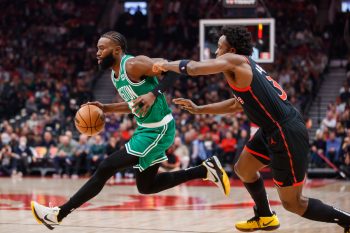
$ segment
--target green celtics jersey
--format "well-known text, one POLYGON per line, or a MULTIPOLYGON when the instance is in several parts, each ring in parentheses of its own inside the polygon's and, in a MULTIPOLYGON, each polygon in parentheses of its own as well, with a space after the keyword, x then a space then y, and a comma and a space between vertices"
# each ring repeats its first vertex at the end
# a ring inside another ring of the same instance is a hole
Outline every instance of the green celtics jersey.
MULTIPOLYGON (((141 81, 137 83, 132 82, 128 77, 125 67, 126 61, 134 56, 129 55, 124 55, 121 60, 120 67, 120 71, 117 77, 112 69, 111 78, 113 83, 115 87, 124 101, 128 103, 130 109, 132 110, 132 100, 136 99, 139 96, 147 93, 151 91, 158 85, 158 81, 157 77, 146 77, 141 81)), ((161 121, 163 118, 171 112, 170 108, 169 108, 164 95, 160 94, 156 99, 154 103, 147 113, 143 118, 139 116, 138 112, 132 112, 135 116, 137 121, 139 124, 148 123, 153 123, 161 121)))

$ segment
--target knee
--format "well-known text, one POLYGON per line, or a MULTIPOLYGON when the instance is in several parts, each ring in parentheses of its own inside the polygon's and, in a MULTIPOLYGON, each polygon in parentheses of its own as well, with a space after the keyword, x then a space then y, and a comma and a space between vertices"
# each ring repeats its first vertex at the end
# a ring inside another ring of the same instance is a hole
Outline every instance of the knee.
POLYGON ((282 200, 282 205, 284 209, 290 212, 293 212, 294 214, 295 210, 295 203, 290 201, 282 200))
POLYGON ((150 194, 154 193, 154 191, 153 193, 151 187, 143 184, 144 185, 137 184, 137 188, 139 192, 139 193, 144 194, 150 194))
POLYGON ((234 170, 237 176, 241 177, 239 178, 243 177, 244 173, 237 162, 236 164, 235 162, 234 166, 234 170))
POLYGON ((282 205, 284 208, 286 210, 293 213, 300 215, 300 217, 304 213, 306 209, 306 205, 300 200, 293 201, 287 200, 282 200, 282 205))
POLYGON ((256 180, 257 176, 257 172, 252 172, 248 169, 247 168, 245 169, 238 163, 237 162, 234 166, 234 170, 236 174, 241 180, 243 182, 252 182, 256 180))

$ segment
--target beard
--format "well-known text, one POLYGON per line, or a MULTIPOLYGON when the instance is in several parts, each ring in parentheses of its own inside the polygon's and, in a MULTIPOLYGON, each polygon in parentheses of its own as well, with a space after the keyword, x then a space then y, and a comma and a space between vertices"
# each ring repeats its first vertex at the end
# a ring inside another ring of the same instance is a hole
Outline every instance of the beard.
POLYGON ((105 70, 110 68, 114 65, 115 61, 115 57, 114 59, 112 52, 100 61, 102 62, 99 65, 99 69, 101 70, 105 70))

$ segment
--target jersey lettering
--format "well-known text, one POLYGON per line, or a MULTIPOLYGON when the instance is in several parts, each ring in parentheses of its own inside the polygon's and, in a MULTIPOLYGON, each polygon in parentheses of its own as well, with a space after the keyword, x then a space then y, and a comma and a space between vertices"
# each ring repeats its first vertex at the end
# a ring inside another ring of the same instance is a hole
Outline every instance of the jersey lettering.
POLYGON ((267 75, 267 72, 257 64, 256 65, 256 69, 260 74, 267 75))
POLYGON ((118 91, 120 95, 123 99, 124 101, 129 102, 129 101, 137 98, 138 96, 130 86, 123 86, 119 88, 118 91))

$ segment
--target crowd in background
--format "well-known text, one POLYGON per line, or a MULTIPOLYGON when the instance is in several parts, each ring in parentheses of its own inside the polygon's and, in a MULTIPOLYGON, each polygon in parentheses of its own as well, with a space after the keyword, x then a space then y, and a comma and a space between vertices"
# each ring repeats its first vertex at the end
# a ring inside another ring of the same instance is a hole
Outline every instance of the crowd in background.
MULTIPOLYGON (((133 117, 111 114, 107 116, 105 130, 100 135, 89 138, 78 134, 72 123, 74 115, 80 104, 93 99, 93 80, 97 72, 95 61, 96 43, 99 35, 96 24, 105 6, 99 1, 69 0, 51 1, 4 1, 4 12, 0 17, 0 119, 0 174, 5 175, 32 174, 44 167, 50 167, 55 177, 68 176, 75 178, 81 175, 89 176, 101 160, 113 151, 121 148, 130 139, 136 126, 133 117)), ((297 1, 292 11, 289 4, 278 0, 268 1, 268 13, 260 4, 254 12, 255 16, 264 17, 271 13, 276 20, 276 58, 274 63, 263 67, 279 82, 288 95, 290 100, 302 113, 306 113, 320 85, 327 67, 330 38, 328 32, 317 24, 317 5, 310 1, 297 1), (291 14, 294 20, 290 20, 291 14)), ((198 21, 202 18, 219 18, 230 15, 230 10, 213 0, 199 1, 183 1, 177 0, 165 5, 163 1, 149 1, 149 13, 146 17, 139 10, 133 15, 128 12, 121 13, 114 29, 124 34, 128 40, 128 52, 135 55, 144 54, 151 57, 199 59, 198 36, 198 21), (200 9, 211 9, 206 12, 200 9)), ((237 158, 251 134, 251 126, 245 115, 241 113, 215 116, 201 115, 192 115, 171 104, 177 127, 177 136, 173 145, 167 152, 169 160, 162 165, 162 170, 174 170, 198 164, 211 155, 218 154, 228 171, 237 158)), ((195 79, 179 78, 173 88, 166 93, 169 105, 173 98, 182 97, 189 98, 199 105, 221 101, 233 97, 230 90, 221 75, 212 75, 195 79)), ((123 175, 130 176, 130 170, 123 175)), ((117 96, 115 101, 121 100, 117 96)))
POLYGON ((340 90, 337 99, 327 105, 327 111, 326 115, 322 120, 320 127, 316 132, 316 136, 311 146, 311 166, 322 167, 328 166, 323 158, 325 158, 339 167, 348 174, 350 174, 350 102, 350 60, 349 58, 346 68, 346 74, 347 78, 340 90))

